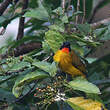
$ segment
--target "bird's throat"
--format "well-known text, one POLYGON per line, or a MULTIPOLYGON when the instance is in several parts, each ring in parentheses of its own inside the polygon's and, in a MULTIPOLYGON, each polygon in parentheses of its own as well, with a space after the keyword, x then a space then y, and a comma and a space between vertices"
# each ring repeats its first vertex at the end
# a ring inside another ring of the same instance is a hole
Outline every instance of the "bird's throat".
POLYGON ((69 52, 69 48, 62 48, 62 52, 70 53, 69 52))

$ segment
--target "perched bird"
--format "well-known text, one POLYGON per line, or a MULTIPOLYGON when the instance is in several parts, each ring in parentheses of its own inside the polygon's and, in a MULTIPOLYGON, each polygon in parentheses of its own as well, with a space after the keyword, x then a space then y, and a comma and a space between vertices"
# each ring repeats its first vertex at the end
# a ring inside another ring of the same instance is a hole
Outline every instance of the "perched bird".
POLYGON ((85 77, 87 76, 83 73, 86 73, 86 70, 85 65, 80 59, 78 55, 72 50, 71 51, 70 43, 68 42, 64 42, 60 49, 60 50, 57 51, 53 57, 54 61, 59 63, 58 64, 58 65, 60 69, 64 72, 73 76, 73 77, 76 76, 81 76, 85 77))

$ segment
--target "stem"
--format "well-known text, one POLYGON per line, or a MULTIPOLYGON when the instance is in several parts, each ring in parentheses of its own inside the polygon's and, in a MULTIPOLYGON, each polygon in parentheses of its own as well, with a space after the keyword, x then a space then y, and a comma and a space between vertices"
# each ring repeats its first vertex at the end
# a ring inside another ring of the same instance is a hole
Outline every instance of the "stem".
MULTIPOLYGON (((80 0, 77 0, 77 11, 79 11, 80 5, 80 0)), ((78 21, 79 16, 77 14, 76 19, 76 23, 77 25, 78 21)))
POLYGON ((86 2, 87 1, 83 0, 83 13, 82 24, 83 24, 85 20, 86 10, 86 2))
POLYGON ((62 3, 63 15, 65 11, 65 0, 62 0, 62 3))

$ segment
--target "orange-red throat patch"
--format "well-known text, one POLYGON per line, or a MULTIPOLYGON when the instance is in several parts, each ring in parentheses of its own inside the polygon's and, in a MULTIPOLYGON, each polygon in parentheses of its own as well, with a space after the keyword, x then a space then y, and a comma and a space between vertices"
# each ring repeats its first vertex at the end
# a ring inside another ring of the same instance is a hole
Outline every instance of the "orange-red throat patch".
POLYGON ((62 48, 62 51, 68 53, 69 53, 69 48, 62 48))

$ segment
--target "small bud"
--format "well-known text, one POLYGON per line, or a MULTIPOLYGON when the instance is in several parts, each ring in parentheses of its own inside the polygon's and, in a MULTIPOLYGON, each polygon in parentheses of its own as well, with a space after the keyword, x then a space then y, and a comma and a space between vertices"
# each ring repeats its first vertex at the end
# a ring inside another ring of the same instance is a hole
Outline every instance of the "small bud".
POLYGON ((24 60, 23 59, 23 56, 19 56, 20 61, 24 60))
POLYGON ((61 79, 60 75, 59 77, 58 75, 58 79, 61 79))
POLYGON ((41 92, 41 89, 38 89, 39 92, 41 92))
POLYGON ((37 94, 34 94, 34 96, 37 96, 37 94))
POLYGON ((36 90, 39 90, 39 88, 36 88, 36 90))

